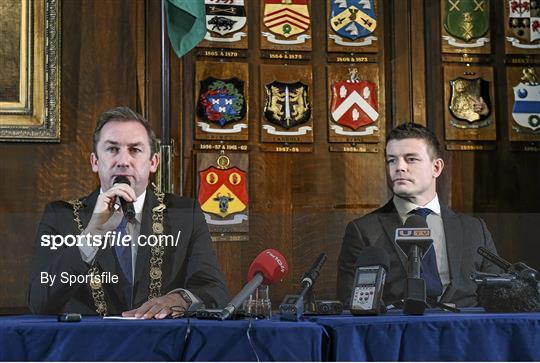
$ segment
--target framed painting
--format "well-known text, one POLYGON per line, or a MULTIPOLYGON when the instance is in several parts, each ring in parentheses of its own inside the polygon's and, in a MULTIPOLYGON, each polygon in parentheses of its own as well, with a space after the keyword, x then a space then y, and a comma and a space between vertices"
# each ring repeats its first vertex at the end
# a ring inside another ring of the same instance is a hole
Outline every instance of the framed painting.
POLYGON ((0 64, 4 65, 0 70, 0 141, 39 142, 60 142, 61 79, 60 60, 61 31, 60 26, 60 7, 59 0, 1 0, 0 5, 0 38, 0 64))

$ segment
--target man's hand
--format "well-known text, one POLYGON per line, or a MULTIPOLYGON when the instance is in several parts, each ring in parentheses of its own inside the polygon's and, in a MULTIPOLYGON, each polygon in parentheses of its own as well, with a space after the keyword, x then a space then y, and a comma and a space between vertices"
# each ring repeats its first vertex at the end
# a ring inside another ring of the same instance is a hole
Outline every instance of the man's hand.
POLYGON ((177 293, 170 293, 172 294, 165 295, 158 298, 154 298, 141 305, 139 308, 121 313, 123 317, 132 317, 146 319, 162 319, 168 316, 172 316, 175 317, 183 315, 183 312, 179 312, 177 309, 180 309, 184 311, 188 308, 186 301, 177 293), (175 307, 174 312, 172 307, 175 307))
POLYGON ((102 193, 98 196, 94 210, 90 221, 84 233, 99 234, 103 235, 107 232, 115 229, 121 222, 123 215, 121 209, 115 210, 115 204, 118 197, 122 197, 128 202, 133 202, 137 199, 136 194, 133 188, 127 184, 122 183, 118 183, 113 185, 110 189, 102 193))

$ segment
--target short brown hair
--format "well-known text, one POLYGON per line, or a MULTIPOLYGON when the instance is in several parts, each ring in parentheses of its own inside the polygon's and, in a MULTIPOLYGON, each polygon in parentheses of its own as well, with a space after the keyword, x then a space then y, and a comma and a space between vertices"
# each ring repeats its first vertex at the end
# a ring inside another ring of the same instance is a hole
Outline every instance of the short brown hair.
POLYGON ((147 133, 151 150, 151 156, 159 151, 156 136, 146 119, 139 114, 128 107, 121 106, 109 109, 100 115, 93 133, 93 152, 97 155, 97 144, 100 138, 100 134, 102 129, 108 122, 115 121, 125 122, 130 121, 135 121, 141 124, 145 129, 147 133))
POLYGON ((386 140, 386 146, 390 140, 396 140, 409 139, 411 138, 424 140, 426 143, 433 159, 442 157, 441 149, 440 144, 435 134, 429 129, 422 125, 411 122, 407 122, 401 124, 397 126, 388 133, 386 140))

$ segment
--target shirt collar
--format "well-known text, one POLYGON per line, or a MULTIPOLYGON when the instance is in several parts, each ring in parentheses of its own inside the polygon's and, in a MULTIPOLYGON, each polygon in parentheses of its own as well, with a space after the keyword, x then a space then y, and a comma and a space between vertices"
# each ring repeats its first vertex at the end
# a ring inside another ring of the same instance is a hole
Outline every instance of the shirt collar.
POLYGON ((437 193, 434 198, 429 202, 423 206, 417 205, 400 197, 396 195, 393 196, 393 202, 400 217, 403 223, 409 217, 409 213, 414 210, 420 208, 428 208, 432 210, 434 214, 440 215, 441 211, 440 205, 437 193))

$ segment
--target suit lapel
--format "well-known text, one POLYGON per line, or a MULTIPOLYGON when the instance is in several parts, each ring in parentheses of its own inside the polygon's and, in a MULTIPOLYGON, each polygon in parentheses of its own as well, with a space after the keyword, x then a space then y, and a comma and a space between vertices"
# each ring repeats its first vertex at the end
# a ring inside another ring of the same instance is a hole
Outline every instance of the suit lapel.
MULTIPOLYGON (((95 262, 101 269, 103 271, 107 271, 118 276, 122 276, 122 274, 118 267, 112 246, 104 249, 100 248, 96 255, 95 262)), ((100 192, 99 188, 98 188, 83 200, 83 207, 81 210, 81 219, 84 227, 86 228, 90 220, 98 197, 100 192)), ((123 302, 126 306, 130 305, 125 302, 125 296, 119 284, 112 283, 107 286, 113 291, 116 296, 111 296, 108 298, 113 299, 123 302)))
MULTIPOLYGON (((116 260, 112 248, 100 248, 96 255, 96 259, 95 262, 105 271, 110 271, 111 273, 118 274, 116 260)), ((81 217, 84 227, 88 226, 90 220, 99 194, 99 189, 96 189, 93 193, 86 197, 83 202, 84 206, 81 210, 81 217)))
POLYGON ((83 207, 80 211, 81 219, 84 227, 85 229, 88 225, 92 215, 99 193, 99 189, 96 189, 90 194, 82 200, 83 207))
POLYGON ((463 244, 463 238, 461 222, 456 214, 452 210, 441 204, 441 214, 443 222, 445 235, 447 253, 449 262, 450 284, 444 293, 443 298, 447 299, 452 296, 454 289, 459 283, 458 279, 462 256, 463 244))
POLYGON ((390 200, 386 205, 381 208, 379 216, 379 219, 389 240, 394 247, 404 270, 407 271, 407 257, 401 249, 397 245, 395 242, 395 233, 396 229, 402 227, 402 223, 398 213, 394 205, 393 200, 390 200))
MULTIPOLYGON (((137 251, 137 256, 135 268, 134 285, 134 307, 138 307, 143 302, 147 300, 149 289, 149 272, 151 249, 148 245, 140 246, 139 244, 137 251)), ((152 225, 152 208, 158 204, 154 193, 148 189, 142 211, 141 222, 140 236, 149 236, 153 234, 152 225)))

